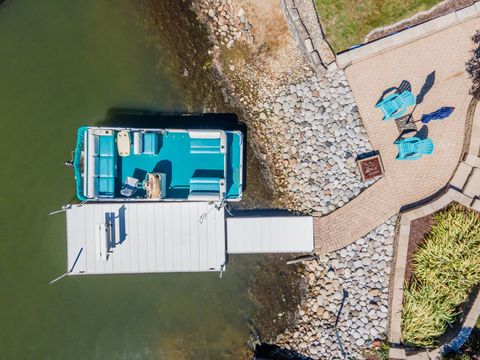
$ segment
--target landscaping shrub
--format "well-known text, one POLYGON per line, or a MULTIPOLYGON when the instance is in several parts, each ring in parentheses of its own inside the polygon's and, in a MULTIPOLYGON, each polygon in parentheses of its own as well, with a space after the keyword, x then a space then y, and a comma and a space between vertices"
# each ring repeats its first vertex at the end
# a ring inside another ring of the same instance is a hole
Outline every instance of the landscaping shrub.
POLYGON ((473 287, 480 282, 480 217, 474 212, 455 205, 434 215, 434 223, 425 240, 413 256, 413 274, 411 282, 405 286, 403 311, 402 309, 403 340, 406 344, 425 347, 434 345, 436 341, 457 318, 459 305, 466 301, 473 287))
POLYGON ((472 38, 473 43, 474 41, 475 47, 473 51, 472 58, 467 62, 466 67, 467 72, 472 81, 472 85, 470 93, 478 98, 480 95, 480 30, 479 29, 472 38))

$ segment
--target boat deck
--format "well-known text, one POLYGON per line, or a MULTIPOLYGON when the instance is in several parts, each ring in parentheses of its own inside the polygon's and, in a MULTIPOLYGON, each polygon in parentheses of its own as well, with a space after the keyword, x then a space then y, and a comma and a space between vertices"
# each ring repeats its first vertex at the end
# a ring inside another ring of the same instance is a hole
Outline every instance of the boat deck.
MULTIPOLYGON (((219 153, 193 153, 190 151, 191 145, 191 140, 187 132, 168 132, 159 136, 160 141, 158 154, 134 154, 132 142, 130 155, 125 157, 118 157, 117 163, 118 179, 116 182, 116 191, 119 195, 121 187, 127 176, 143 180, 148 172, 158 172, 165 173, 167 178, 167 188, 166 198, 175 199, 183 199, 188 197, 189 191, 189 182, 192 177, 205 177, 224 178, 225 154, 219 153)), ((144 190, 138 189, 136 196, 144 197, 144 190)), ((234 194, 236 189, 231 189, 234 194)))

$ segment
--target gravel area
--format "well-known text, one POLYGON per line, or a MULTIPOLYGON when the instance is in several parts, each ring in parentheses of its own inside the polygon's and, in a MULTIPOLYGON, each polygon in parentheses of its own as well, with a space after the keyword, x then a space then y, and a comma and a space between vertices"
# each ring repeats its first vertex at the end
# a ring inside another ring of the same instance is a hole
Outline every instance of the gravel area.
POLYGON ((339 359, 348 358, 361 359, 365 358, 365 351, 370 348, 374 340, 386 338, 388 312, 389 278, 393 253, 394 232, 396 220, 396 215, 368 234, 342 250, 330 254, 319 262, 313 261, 308 263, 303 273, 308 284, 307 297, 298 310, 298 321, 296 327, 277 337, 276 342, 283 347, 314 359, 339 359), (348 293, 338 320, 337 329, 346 356, 341 354, 334 326, 341 306, 344 290, 348 293))
POLYGON ((275 93, 272 101, 264 104, 264 117, 272 117, 278 129, 272 129, 272 136, 276 136, 282 152, 282 158, 288 161, 287 179, 289 189, 298 199, 302 199, 301 209, 306 211, 310 209, 322 214, 326 214, 345 204, 373 182, 362 182, 355 160, 358 154, 368 152, 372 150, 347 81, 343 71, 326 71, 324 76, 319 77, 313 73, 306 73, 304 80, 279 88, 275 93))

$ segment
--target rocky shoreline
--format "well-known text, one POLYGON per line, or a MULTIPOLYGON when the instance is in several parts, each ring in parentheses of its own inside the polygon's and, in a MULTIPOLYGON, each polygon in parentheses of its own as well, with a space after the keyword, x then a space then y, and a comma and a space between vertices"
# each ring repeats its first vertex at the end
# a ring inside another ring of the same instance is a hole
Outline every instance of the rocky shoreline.
MULTIPOLYGON (((227 85, 227 98, 243 110, 242 116, 249 128, 249 138, 253 139, 255 152, 273 175, 271 185, 282 207, 318 215, 325 215, 344 205, 372 183, 361 181, 355 160, 358 155, 372 150, 343 70, 333 69, 316 72, 303 58, 293 39, 282 43, 282 49, 290 55, 286 64, 272 57, 276 54, 274 45, 268 43, 268 38, 257 27, 265 26, 250 18, 255 12, 250 2, 239 0, 195 0, 194 5, 200 20, 207 25, 214 47, 211 53, 215 65, 227 85), (258 41, 266 42, 267 51, 260 51, 258 41)), ((343 299, 343 290, 349 292, 337 325, 343 347, 349 356, 360 359, 375 339, 384 339, 387 327, 389 274, 392 256, 395 217, 353 244, 318 261, 312 261, 299 270, 307 286, 307 293, 297 309, 294 328, 270 340, 283 348, 316 359, 341 358, 334 326, 338 310, 343 299)), ((285 34, 277 34, 277 41, 285 34)))
MULTIPOLYGON (((206 25, 213 47, 209 52, 216 70, 223 78, 226 98, 239 110, 241 119, 247 123, 249 140, 255 153, 267 171, 264 175, 274 193, 274 206, 321 216, 325 215, 344 205, 373 183, 362 181, 355 160, 359 154, 372 151, 349 85, 343 71, 334 67, 316 72, 304 58, 289 30, 280 1, 266 0, 260 3, 247 0, 194 0, 193 5, 200 21, 206 25), (268 7, 269 13, 264 13, 264 7, 268 7)), ((285 349, 315 359, 327 359, 342 358, 334 325, 345 291, 349 293, 338 321, 337 328, 346 355, 358 359, 365 358, 365 350, 370 348, 373 340, 384 338, 387 329, 389 276, 393 250, 393 239, 396 218, 392 218, 348 247, 298 269, 307 291, 286 331, 276 337, 262 340, 274 343, 285 349)))
POLYGON ((386 338, 388 312, 389 282, 393 253, 393 247, 396 215, 386 222, 344 249, 329 254, 319 261, 311 261, 301 273, 308 285, 307 296, 298 309, 297 326, 278 336, 275 342, 287 350, 293 350, 312 359, 338 359, 347 358, 362 359, 367 357, 367 349, 371 348, 373 341, 386 338), (339 346, 335 329, 338 316, 337 328, 344 354, 339 346), (342 301, 343 307, 338 317, 342 301), (344 290, 347 294, 344 300, 344 290))
POLYGON ((360 179, 355 160, 358 155, 372 150, 359 116, 352 94, 343 72, 337 71, 328 71, 321 78, 312 72, 307 72, 303 80, 279 89, 274 95, 274 100, 266 111, 267 115, 274 117, 280 130, 276 135, 276 140, 281 144, 282 160, 288 163, 287 179, 289 191, 301 202, 300 210, 311 211, 325 215, 344 205, 373 182, 364 182, 360 179))
MULTIPOLYGON (((317 73, 305 60, 288 29, 283 13, 281 20, 286 28, 273 39, 269 39, 266 34, 268 26, 249 18, 255 14, 255 5, 245 0, 195 0, 193 4, 200 20, 206 25, 214 45, 210 53, 217 70, 221 74, 228 89, 226 93, 227 98, 243 111, 242 118, 249 126, 249 137, 256 155, 263 162, 268 172, 265 177, 275 194, 275 206, 320 215, 325 215, 344 205, 372 183, 361 181, 355 160, 358 154, 368 152, 372 149, 363 126, 350 88, 342 70, 334 69, 317 73)), ((275 4, 281 10, 279 1, 275 4)))

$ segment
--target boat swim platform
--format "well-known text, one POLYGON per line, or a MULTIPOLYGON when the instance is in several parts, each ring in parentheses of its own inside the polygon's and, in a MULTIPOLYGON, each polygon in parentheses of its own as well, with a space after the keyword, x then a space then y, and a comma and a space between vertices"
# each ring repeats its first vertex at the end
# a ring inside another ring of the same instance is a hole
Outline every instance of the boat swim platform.
POLYGON ((225 209, 211 202, 135 202, 121 203, 89 203, 72 206, 66 209, 67 231, 67 275, 140 273, 189 272, 217 272, 225 270, 228 254, 278 253, 308 253, 314 250, 313 231, 313 219, 308 216, 252 216, 226 217, 225 209))

